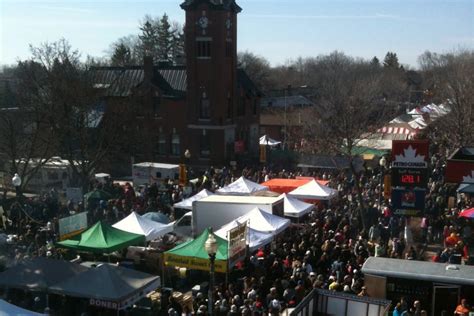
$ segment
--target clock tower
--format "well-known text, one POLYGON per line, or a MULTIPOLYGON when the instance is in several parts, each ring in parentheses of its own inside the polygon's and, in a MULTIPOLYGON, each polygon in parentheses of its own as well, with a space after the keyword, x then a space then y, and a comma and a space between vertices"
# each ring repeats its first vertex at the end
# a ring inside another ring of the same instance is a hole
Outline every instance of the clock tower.
POLYGON ((188 144, 193 155, 202 160, 219 161, 230 158, 231 153, 235 140, 236 121, 235 121, 238 92, 237 73, 237 15, 241 10, 234 0, 186 0, 180 7, 186 11, 185 36, 187 85, 186 101, 187 125, 189 133, 188 144), (214 148, 224 148, 224 150, 214 150, 214 148))

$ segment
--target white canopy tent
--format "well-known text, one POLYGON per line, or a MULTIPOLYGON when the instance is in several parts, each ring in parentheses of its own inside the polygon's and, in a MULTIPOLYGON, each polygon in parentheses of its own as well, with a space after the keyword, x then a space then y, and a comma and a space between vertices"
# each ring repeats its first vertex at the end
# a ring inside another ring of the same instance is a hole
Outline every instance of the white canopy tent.
MULTIPOLYGON (((248 227, 247 245, 249 246, 249 251, 253 251, 270 243, 273 239, 273 233, 262 232, 254 229, 250 227, 248 227)), ((214 233, 224 239, 228 240, 228 232, 242 223, 236 220, 235 220, 223 226, 214 233)))
POLYGON ((153 240, 157 238, 173 231, 173 224, 162 224, 142 217, 133 211, 130 215, 113 225, 113 227, 127 232, 143 235, 145 236, 147 241, 153 240))
POLYGON ((296 217, 298 218, 303 216, 308 213, 312 210, 314 209, 314 205, 309 203, 306 203, 295 198, 287 195, 288 194, 283 194, 284 202, 284 215, 290 217, 296 217))
POLYGON ((35 316, 44 315, 46 314, 42 314, 27 310, 17 306, 9 303, 1 299, 0 300, 0 316, 35 316))
POLYGON ((208 189, 204 189, 202 190, 196 194, 173 205, 174 208, 178 208, 192 210, 192 203, 201 199, 208 196, 213 195, 213 193, 212 192, 207 190, 208 189))
POLYGON ((259 143, 261 145, 269 146, 273 147, 278 145, 282 143, 281 142, 273 139, 267 136, 268 135, 263 135, 261 138, 260 136, 259 143))
POLYGON ((329 200, 337 196, 338 192, 332 188, 319 184, 316 180, 311 180, 311 181, 303 185, 292 191, 288 194, 289 196, 301 199, 318 200, 329 200))
POLYGON ((232 183, 216 191, 217 193, 234 194, 249 194, 260 191, 267 190, 268 190, 268 187, 259 184, 246 179, 243 177, 241 177, 232 183))
POLYGON ((264 211, 256 207, 246 214, 236 219, 239 223, 247 222, 250 228, 257 231, 266 233, 270 233, 274 236, 285 230, 290 224, 290 220, 272 214, 264 211))

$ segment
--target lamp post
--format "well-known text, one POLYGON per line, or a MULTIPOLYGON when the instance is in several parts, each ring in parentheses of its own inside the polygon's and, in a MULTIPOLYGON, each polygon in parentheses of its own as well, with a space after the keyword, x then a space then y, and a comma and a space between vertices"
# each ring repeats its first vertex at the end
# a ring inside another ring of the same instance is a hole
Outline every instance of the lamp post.
POLYGON ((191 153, 189 149, 186 149, 184 153, 185 161, 186 165, 187 163, 188 165, 191 158, 191 153))
POLYGON ((16 197, 18 200, 21 194, 21 188, 22 180, 18 173, 15 173, 12 179, 12 184, 13 184, 15 188, 16 197))
POLYGON ((18 210, 18 229, 20 233, 21 231, 21 209, 20 205, 21 189, 22 180, 18 173, 15 173, 13 177, 12 178, 12 183, 15 188, 16 201, 18 210))
POLYGON ((382 198, 383 192, 382 187, 383 189, 383 184, 384 178, 385 168, 387 164, 387 160, 385 156, 382 156, 380 160, 379 159, 379 164, 381 168, 380 182, 379 199, 379 208, 381 211, 382 207, 382 198))
POLYGON ((218 245, 213 233, 212 228, 210 228, 208 238, 205 243, 205 249, 208 254, 210 263, 210 280, 208 294, 208 314, 211 315, 213 314, 213 299, 214 277, 214 271, 215 267, 214 267, 217 250, 218 245))

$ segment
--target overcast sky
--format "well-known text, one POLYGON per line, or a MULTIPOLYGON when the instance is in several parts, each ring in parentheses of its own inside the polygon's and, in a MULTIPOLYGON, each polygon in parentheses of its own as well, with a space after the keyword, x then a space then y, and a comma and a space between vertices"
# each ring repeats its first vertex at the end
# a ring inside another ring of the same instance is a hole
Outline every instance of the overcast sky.
MULTIPOLYGON (((239 15, 238 26, 238 51, 247 50, 267 58, 274 66, 301 56, 315 56, 337 50, 342 51, 351 56, 369 58, 376 56, 382 60, 387 51, 396 52, 401 63, 417 67, 417 57, 426 50, 442 53, 452 51, 459 48, 474 49, 474 0, 324 0, 236 0, 243 10, 239 15)), ((173 21, 184 22, 184 11, 178 6, 183 0, 0 0, 0 64, 10 64, 30 56, 28 45, 65 38, 85 56, 90 55, 100 57, 104 56, 111 43, 120 37, 138 33, 138 24, 145 14, 160 16, 166 12, 173 21)))

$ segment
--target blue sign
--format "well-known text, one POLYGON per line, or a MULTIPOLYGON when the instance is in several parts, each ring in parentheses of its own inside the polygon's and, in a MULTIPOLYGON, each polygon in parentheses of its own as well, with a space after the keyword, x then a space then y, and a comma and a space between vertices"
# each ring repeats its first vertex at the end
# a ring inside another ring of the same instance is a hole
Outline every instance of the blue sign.
POLYGON ((395 215, 414 216, 421 216, 424 211, 425 205, 425 201, 426 189, 416 188, 393 188, 391 198, 393 210, 395 215))

